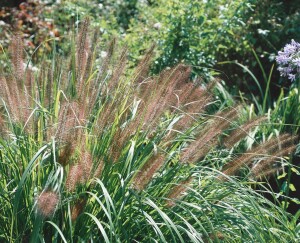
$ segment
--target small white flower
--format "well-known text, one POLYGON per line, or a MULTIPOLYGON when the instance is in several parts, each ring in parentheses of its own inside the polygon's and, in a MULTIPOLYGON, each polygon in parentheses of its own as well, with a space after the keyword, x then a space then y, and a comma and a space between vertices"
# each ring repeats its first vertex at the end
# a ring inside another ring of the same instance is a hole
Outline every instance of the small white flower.
POLYGON ((23 62, 23 69, 26 70, 27 69, 31 71, 36 72, 40 70, 35 66, 32 65, 32 63, 27 63, 23 62))
POLYGON ((226 10, 226 7, 222 5, 218 7, 220 8, 219 9, 221 12, 226 10))
POLYGON ((101 51, 100 55, 103 59, 104 58, 107 56, 107 52, 105 51, 101 51))
POLYGON ((155 23, 153 26, 155 29, 161 29, 162 25, 160 22, 155 23))
POLYGON ((31 70, 34 72, 36 72, 40 70, 35 66, 33 66, 31 70))
POLYGON ((5 22, 1 20, 0 22, 0 26, 5 26, 7 24, 5 22))

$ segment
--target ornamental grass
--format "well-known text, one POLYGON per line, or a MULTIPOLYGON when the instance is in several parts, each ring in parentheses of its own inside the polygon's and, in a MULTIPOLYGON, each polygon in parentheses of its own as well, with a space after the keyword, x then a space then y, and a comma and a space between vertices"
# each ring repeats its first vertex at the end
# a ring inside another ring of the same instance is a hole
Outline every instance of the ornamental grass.
POLYGON ((264 142, 254 141, 255 146, 234 158, 218 156, 220 150, 233 151, 236 146, 267 118, 259 117, 237 126, 242 106, 226 107, 222 105, 216 106, 214 88, 218 80, 206 85, 199 79, 191 79, 191 67, 181 64, 165 70, 155 76, 148 75, 155 47, 151 47, 135 69, 127 69, 127 47, 120 48, 115 38, 108 43, 103 56, 97 32, 92 33, 88 19, 84 19, 77 37, 70 40, 72 52, 63 58, 54 52, 50 61, 44 60, 34 69, 26 62, 21 39, 17 35, 11 47, 11 68, 1 75, 0 158, 1 194, 0 201, 0 241, 11 242, 216 242, 290 242, 297 238, 296 232, 290 223, 290 215, 275 203, 268 200, 251 188, 246 182, 253 183, 280 169, 280 161, 294 152, 297 139, 289 134, 280 135, 264 142), (225 162, 221 166, 213 161, 225 162))

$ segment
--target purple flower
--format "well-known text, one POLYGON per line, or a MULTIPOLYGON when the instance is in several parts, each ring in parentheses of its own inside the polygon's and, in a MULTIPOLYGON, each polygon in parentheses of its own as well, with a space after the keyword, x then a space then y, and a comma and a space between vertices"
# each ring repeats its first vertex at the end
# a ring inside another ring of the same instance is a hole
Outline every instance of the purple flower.
POLYGON ((288 76, 288 80, 289 78, 292 82, 295 81, 296 77, 296 75, 294 74, 289 74, 288 76))
POLYGON ((293 54, 297 49, 297 47, 296 46, 291 44, 287 44, 284 48, 284 53, 288 55, 293 54))
POLYGON ((285 55, 285 53, 280 51, 278 56, 276 58, 277 63, 280 65, 284 65, 288 63, 289 61, 289 57, 285 55))
POLYGON ((298 57, 292 60, 293 64, 299 68, 300 68, 300 57, 298 57))
POLYGON ((279 51, 277 58, 276 56, 276 61, 278 65, 278 69, 280 73, 280 75, 284 77, 288 77, 292 82, 296 80, 300 75, 300 43, 296 42, 297 41, 292 40, 290 44, 286 44, 286 45, 283 49, 283 51, 279 51))

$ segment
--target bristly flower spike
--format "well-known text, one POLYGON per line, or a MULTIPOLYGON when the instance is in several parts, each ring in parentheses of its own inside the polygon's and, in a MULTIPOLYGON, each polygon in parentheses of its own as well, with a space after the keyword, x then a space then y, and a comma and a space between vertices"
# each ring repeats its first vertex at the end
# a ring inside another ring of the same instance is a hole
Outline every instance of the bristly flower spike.
POLYGON ((36 204, 37 206, 37 211, 42 217, 47 218, 53 216, 59 202, 59 196, 56 192, 52 191, 44 191, 38 196, 36 204))

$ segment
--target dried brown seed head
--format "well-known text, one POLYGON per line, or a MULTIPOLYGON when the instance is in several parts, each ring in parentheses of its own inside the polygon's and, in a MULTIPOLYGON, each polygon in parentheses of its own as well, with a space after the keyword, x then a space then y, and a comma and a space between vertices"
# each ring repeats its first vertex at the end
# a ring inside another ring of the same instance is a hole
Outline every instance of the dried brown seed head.
POLYGON ((67 191, 72 192, 76 189, 76 186, 82 182, 83 178, 83 171, 82 167, 78 164, 74 165, 73 164, 70 168, 66 182, 66 187, 67 191))
POLYGON ((136 190, 141 191, 144 189, 151 180, 156 172, 163 166, 165 160, 165 156, 161 154, 158 154, 149 159, 135 176, 133 180, 133 186, 136 190))
POLYGON ((171 200, 167 200, 167 206, 171 207, 174 206, 175 206, 175 200, 179 200, 183 195, 184 197, 184 193, 188 190, 193 178, 191 177, 189 177, 189 178, 183 181, 176 185, 172 188, 171 189, 167 197, 167 198, 171 200))
POLYGON ((38 196, 37 201, 37 210, 39 214, 43 217, 51 217, 54 213, 59 202, 59 196, 56 192, 50 191, 44 191, 38 196))
POLYGON ((85 206, 87 202, 87 200, 83 198, 79 198, 81 199, 78 199, 74 206, 72 207, 71 212, 71 220, 74 222, 83 211, 85 206))

